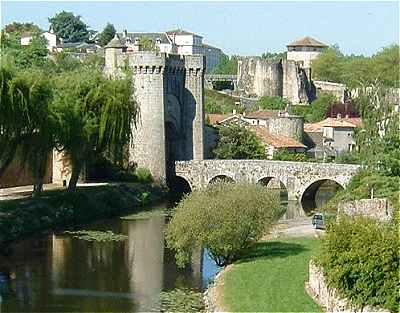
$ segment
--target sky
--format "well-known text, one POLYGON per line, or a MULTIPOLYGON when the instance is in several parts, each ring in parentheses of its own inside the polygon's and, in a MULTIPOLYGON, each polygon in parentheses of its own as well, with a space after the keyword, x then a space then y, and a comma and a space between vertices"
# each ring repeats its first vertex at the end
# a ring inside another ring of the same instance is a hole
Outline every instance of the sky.
POLYGON ((49 28, 48 18, 63 10, 72 12, 81 16, 82 20, 94 30, 102 30, 107 22, 113 23, 117 30, 160 32, 180 28, 202 35, 205 43, 221 48, 226 54, 251 55, 260 55, 265 52, 281 52, 286 50, 286 44, 306 36, 310 36, 329 45, 337 44, 343 53, 371 55, 388 45, 399 42, 399 2, 367 1, 346 2, 310 1, 251 2, 229 1, 170 2, 166 1, 159 2, 107 1, 50 1, 46 2, 28 1, 3 1, 1 3, 1 27, 12 22, 32 22, 44 29, 49 28))

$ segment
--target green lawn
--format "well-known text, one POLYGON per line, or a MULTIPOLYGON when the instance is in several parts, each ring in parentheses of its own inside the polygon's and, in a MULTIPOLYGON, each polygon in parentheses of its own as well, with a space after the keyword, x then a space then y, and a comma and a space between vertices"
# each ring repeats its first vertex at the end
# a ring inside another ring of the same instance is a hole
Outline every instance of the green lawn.
POLYGON ((235 312, 245 311, 270 312, 322 312, 321 308, 307 295, 304 288, 304 284, 308 277, 308 263, 313 252, 316 248, 318 244, 318 240, 311 238, 293 238, 259 243, 247 253, 245 258, 233 265, 231 269, 224 274, 223 297, 223 301, 228 311, 235 312))

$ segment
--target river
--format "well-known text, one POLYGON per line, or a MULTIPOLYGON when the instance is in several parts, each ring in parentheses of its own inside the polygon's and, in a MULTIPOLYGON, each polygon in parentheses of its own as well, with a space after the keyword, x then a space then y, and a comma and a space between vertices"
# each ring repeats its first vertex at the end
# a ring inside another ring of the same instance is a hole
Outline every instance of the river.
MULTIPOLYGON (((0 312, 111 312, 118 311, 133 312, 157 310, 160 292, 172 290, 176 288, 186 288, 197 291, 203 291, 219 269, 204 251, 197 251, 190 266, 182 270, 177 268, 172 251, 165 247, 164 239, 165 217, 160 214, 152 214, 138 219, 114 219, 100 221, 82 228, 88 230, 108 230, 128 236, 126 241, 101 243, 84 241, 61 233, 21 241, 13 246, 13 253, 6 257, 0 255, 0 312), (1 273, 7 273, 11 279, 7 280, 1 273)), ((305 215, 298 202, 289 202, 287 211, 282 219, 290 219, 305 215)), ((321 204, 327 198, 322 196, 321 204)), ((166 208, 165 205, 154 209, 166 208)), ((281 200, 285 201, 284 193, 281 200)))

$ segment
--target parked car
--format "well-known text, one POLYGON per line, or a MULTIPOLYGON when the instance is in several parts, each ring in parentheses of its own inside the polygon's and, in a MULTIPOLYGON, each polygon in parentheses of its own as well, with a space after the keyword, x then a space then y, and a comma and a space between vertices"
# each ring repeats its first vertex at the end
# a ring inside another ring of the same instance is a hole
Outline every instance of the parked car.
POLYGON ((312 225, 313 225, 315 229, 325 229, 324 215, 321 213, 315 213, 312 219, 312 225))

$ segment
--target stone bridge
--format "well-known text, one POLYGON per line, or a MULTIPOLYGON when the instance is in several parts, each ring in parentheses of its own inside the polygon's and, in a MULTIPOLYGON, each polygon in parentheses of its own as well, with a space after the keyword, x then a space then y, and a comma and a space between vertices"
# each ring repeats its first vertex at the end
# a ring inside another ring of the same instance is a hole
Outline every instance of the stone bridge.
POLYGON ((206 74, 205 77, 205 81, 210 87, 215 82, 231 82, 235 91, 237 88, 237 75, 225 74, 206 74))
POLYGON ((192 190, 202 188, 219 178, 227 179, 237 182, 250 182, 267 184, 272 179, 278 179, 286 188, 288 195, 288 200, 309 201, 315 201, 315 195, 321 185, 326 182, 333 182, 345 189, 351 178, 360 170, 360 165, 355 165, 328 163, 294 162, 282 161, 256 160, 193 160, 191 161, 179 161, 175 162, 175 171, 178 178, 183 178, 188 184, 192 190))

